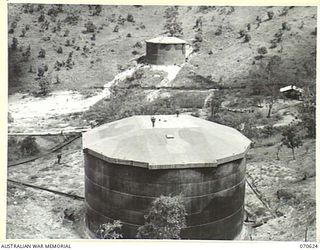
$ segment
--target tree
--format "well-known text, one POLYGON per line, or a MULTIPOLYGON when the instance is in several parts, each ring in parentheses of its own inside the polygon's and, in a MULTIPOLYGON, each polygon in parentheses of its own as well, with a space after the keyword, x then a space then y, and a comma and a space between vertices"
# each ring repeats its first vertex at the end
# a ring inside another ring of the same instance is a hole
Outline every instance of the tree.
POLYGON ((293 159, 295 159, 295 149, 303 145, 302 141, 298 133, 297 128, 296 126, 290 125, 285 128, 282 134, 282 136, 283 136, 281 140, 282 144, 286 146, 292 150, 293 159))
POLYGON ((100 225, 97 231, 96 232, 96 236, 100 239, 116 239, 123 238, 122 234, 118 231, 122 228, 122 225, 120 221, 118 220, 116 220, 112 222, 114 223, 108 223, 100 225))
POLYGON ((253 73, 253 86, 250 88, 255 91, 254 95, 255 93, 261 95, 267 104, 268 108, 267 118, 271 118, 272 109, 275 102, 279 97, 280 93, 279 92, 279 82, 281 81, 281 77, 276 74, 276 70, 278 69, 282 59, 278 56, 273 56, 269 58, 265 58, 265 60, 261 60, 259 67, 255 73, 253 73))
POLYGON ((50 82, 48 78, 46 77, 42 78, 41 78, 38 83, 39 85, 40 90, 38 94, 44 96, 48 95, 48 94, 50 91, 50 82))
POLYGON ((166 23, 164 24, 165 33, 169 33, 170 36, 175 36, 179 37, 183 35, 183 32, 182 23, 177 21, 178 15, 178 7, 176 6, 171 6, 173 7, 168 7, 165 12, 166 23))
POLYGON ((221 108, 222 100, 223 102, 221 94, 218 93, 217 95, 213 95, 211 98, 210 104, 211 112, 211 117, 215 116, 220 110, 221 108))
POLYGON ((161 195, 160 197, 153 201, 148 213, 145 217, 146 221, 144 225, 138 228, 137 238, 146 239, 180 239, 180 233, 182 228, 186 227, 186 210, 184 205, 182 195, 174 196, 165 196, 161 195))
POLYGON ((307 130, 307 136, 311 138, 316 138, 316 95, 312 93, 316 93, 315 90, 315 84, 304 88, 303 97, 303 101, 301 105, 298 110, 299 112, 299 117, 301 120, 303 125, 307 130))

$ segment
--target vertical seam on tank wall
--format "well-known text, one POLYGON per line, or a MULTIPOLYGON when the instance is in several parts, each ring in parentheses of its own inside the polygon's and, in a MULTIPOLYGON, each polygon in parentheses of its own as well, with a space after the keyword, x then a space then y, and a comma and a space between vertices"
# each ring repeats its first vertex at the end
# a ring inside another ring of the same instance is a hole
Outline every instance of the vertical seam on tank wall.
MULTIPOLYGON (((92 184, 101 188, 105 190, 107 190, 116 193, 128 196, 132 196, 144 198, 148 198, 155 199, 159 197, 157 196, 148 196, 136 195, 128 193, 126 193, 115 190, 110 189, 100 185, 94 182, 87 176, 84 177, 89 180, 92 184)), ((216 194, 227 191, 231 190, 231 189, 240 185, 245 182, 246 178, 245 176, 240 182, 233 186, 226 189, 220 191, 207 194, 203 195, 193 196, 183 196, 184 198, 191 199, 202 197, 210 196, 211 195, 216 194)))

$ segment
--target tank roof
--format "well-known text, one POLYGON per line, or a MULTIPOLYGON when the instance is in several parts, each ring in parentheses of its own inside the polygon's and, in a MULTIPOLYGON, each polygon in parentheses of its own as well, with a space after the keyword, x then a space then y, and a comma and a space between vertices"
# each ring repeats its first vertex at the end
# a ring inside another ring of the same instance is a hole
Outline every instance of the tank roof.
POLYGON ((83 134, 83 151, 108 162, 152 169, 192 168, 201 167, 215 167, 221 164, 243 158, 249 148, 251 141, 235 129, 188 115, 156 115, 154 128, 152 125, 151 116, 143 115, 139 116, 133 116, 102 125, 83 134))
POLYGON ((159 37, 147 40, 146 41, 147 43, 151 43, 166 44, 184 44, 188 43, 186 41, 176 37, 167 37, 161 36, 159 37))

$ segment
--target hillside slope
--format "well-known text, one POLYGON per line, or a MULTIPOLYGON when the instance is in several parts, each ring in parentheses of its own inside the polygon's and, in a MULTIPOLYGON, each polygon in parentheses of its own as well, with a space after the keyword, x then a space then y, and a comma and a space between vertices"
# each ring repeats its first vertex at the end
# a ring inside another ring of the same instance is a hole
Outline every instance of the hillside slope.
MULTIPOLYGON (((60 78, 61 84, 55 84, 53 89, 85 90, 94 87, 102 86, 113 78, 119 70, 125 68, 131 58, 136 58, 144 53, 144 40, 163 34, 165 21, 166 6, 103 6, 99 16, 92 16, 94 10, 85 5, 63 5, 62 10, 55 12, 56 6, 44 5, 39 9, 38 5, 9 4, 9 29, 15 20, 17 26, 9 37, 9 47, 12 47, 12 37, 18 38, 18 46, 17 50, 9 49, 9 94, 18 91, 26 92, 37 89, 36 74, 28 72, 31 65, 34 71, 43 64, 48 65, 48 76, 52 82, 56 82, 56 77, 60 78), (54 67, 56 62, 66 61, 70 52, 73 52, 72 59, 74 63, 71 70, 62 66, 58 72, 54 67), (85 23, 91 20, 97 28, 93 33, 86 33, 85 23), (30 44, 31 50, 30 59, 25 63, 22 59, 22 54, 30 44), (39 58, 38 53, 42 47, 46 52, 45 58, 39 58), (19 37, 22 30, 29 26, 24 37, 19 37), (58 27, 59 19, 61 24, 61 31, 52 31, 58 27), (132 14, 134 21, 127 21, 128 14, 132 14), (64 51, 60 54, 56 52, 60 45, 64 51), (38 22, 42 12, 45 21, 38 22), (66 46, 68 39, 71 44, 66 46), (113 31, 118 26, 118 32, 113 31), (31 14, 30 7, 34 6, 31 14), (136 42, 141 42, 135 47, 136 42), (48 26, 46 31, 46 21, 48 26)), ((281 57, 281 64, 278 70, 285 80, 286 84, 314 77, 306 72, 307 68, 315 68, 315 55, 316 37, 313 33, 316 26, 316 7, 303 7, 285 8, 286 14, 281 14, 285 7, 222 7, 178 6, 177 20, 183 25, 183 38, 192 44, 196 33, 194 28, 197 18, 202 17, 202 36, 203 40, 200 45, 200 49, 190 60, 191 65, 181 72, 175 82, 176 86, 186 83, 197 84, 191 76, 200 75, 225 85, 246 84, 250 79, 250 72, 257 70, 260 61, 253 58, 258 55, 257 49, 264 46, 268 49, 266 57, 277 55, 281 57), (274 48, 270 49, 272 38, 281 29, 282 41, 274 48), (246 43, 239 36, 239 30, 245 30, 252 39, 246 43), (273 11, 274 17, 269 21, 267 15, 267 11, 273 11), (285 21, 290 30, 282 30, 282 25, 285 21), (257 15, 262 21, 258 28, 257 15), (250 30, 246 29, 250 23, 250 30)))

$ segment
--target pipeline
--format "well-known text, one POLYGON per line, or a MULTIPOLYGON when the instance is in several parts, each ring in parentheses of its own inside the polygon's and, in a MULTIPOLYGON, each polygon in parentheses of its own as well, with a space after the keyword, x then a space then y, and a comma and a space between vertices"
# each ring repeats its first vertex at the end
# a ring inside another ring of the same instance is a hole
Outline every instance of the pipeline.
MULTIPOLYGON (((267 209, 271 214, 273 218, 276 218, 277 217, 274 212, 267 203, 267 202, 263 200, 262 196, 259 194, 258 190, 256 190, 253 186, 248 180, 246 177, 246 182, 251 189, 254 193, 256 196, 267 209)), ((248 173, 247 175, 250 177, 250 176, 248 173)))
POLYGON ((8 163, 8 168, 11 167, 19 165, 26 163, 31 162, 48 155, 66 146, 82 136, 82 134, 80 134, 63 143, 59 145, 54 147, 47 152, 45 153, 26 160, 24 160, 17 162, 9 164, 8 163))
POLYGON ((79 200, 85 200, 85 198, 81 196, 70 194, 59 191, 46 188, 30 184, 22 182, 9 179, 7 179, 7 181, 21 186, 32 188, 39 190, 41 190, 49 192, 60 195, 71 198, 79 200))

